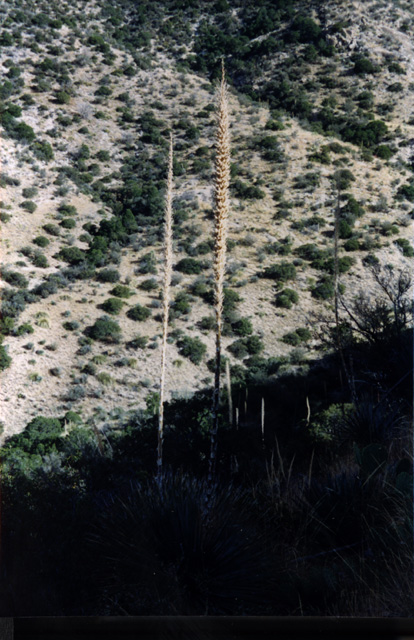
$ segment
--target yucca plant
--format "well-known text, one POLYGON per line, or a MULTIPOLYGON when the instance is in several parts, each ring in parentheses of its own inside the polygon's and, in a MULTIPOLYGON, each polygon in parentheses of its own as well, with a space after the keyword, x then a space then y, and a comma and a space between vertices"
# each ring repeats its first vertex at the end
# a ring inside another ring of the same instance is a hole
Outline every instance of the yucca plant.
POLYGON ((162 483, 162 462, 164 427, 164 398, 165 376, 166 354, 170 295, 170 291, 172 271, 172 211, 173 189, 173 138, 171 133, 170 138, 167 183, 166 199, 165 208, 164 238, 164 267, 163 290, 163 333, 162 338, 161 363, 159 405, 157 464, 157 474, 159 483, 162 483))
POLYGON ((222 75, 218 95, 215 174, 215 207, 214 216, 215 226, 214 237, 215 241, 214 252, 215 303, 216 325, 216 348, 215 375, 212 410, 211 445, 209 468, 209 477, 211 478, 215 469, 217 443, 218 417, 220 398, 220 381, 221 347, 223 304, 224 298, 223 289, 226 259, 227 226, 229 207, 230 157, 230 146, 228 100, 228 90, 225 76, 224 61, 222 67, 222 75))

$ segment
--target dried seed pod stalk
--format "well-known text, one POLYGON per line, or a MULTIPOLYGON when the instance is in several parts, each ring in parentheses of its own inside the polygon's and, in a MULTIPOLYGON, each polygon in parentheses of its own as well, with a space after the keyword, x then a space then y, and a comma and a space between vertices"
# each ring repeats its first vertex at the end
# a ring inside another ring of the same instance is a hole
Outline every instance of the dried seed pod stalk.
POLYGON ((228 92, 223 62, 222 67, 222 76, 218 96, 217 130, 216 137, 215 186, 215 209, 214 213, 215 227, 214 237, 215 241, 214 256, 215 302, 216 326, 216 350, 215 377, 212 412, 211 445, 209 475, 212 476, 215 468, 215 461, 217 444, 216 440, 218 427, 218 414, 220 398, 220 381, 221 347, 223 301, 224 297, 223 290, 226 260, 227 225, 229 209, 230 155, 229 117, 228 102, 228 92))
POLYGON ((172 211, 173 189, 173 139, 171 133, 170 140, 167 182, 165 209, 164 236, 164 268, 163 291, 163 330, 161 356, 160 390, 159 401, 158 440, 157 476, 160 483, 162 476, 162 461, 164 429, 164 395, 166 354, 168 327, 170 296, 170 291, 172 271, 172 211))

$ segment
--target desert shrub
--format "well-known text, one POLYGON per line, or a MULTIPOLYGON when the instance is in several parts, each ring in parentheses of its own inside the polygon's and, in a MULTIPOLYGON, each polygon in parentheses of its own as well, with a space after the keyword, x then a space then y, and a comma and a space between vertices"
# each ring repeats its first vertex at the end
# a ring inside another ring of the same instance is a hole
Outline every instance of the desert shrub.
POLYGON ((73 216, 77 214, 77 210, 75 206, 66 203, 62 203, 58 208, 58 212, 66 216, 73 216))
POLYGON ((333 297, 335 292, 333 280, 331 276, 326 276, 321 278, 316 285, 312 290, 312 296, 317 299, 322 300, 327 300, 333 297))
POLYGON ((34 197, 38 194, 38 188, 36 187, 27 187, 22 189, 22 194, 25 199, 30 199, 34 197))
POLYGON ((296 269, 294 265, 285 261, 283 261, 274 265, 267 267, 261 272, 258 275, 263 278, 268 278, 274 280, 278 282, 284 282, 288 280, 292 280, 296 279, 296 269))
POLYGON ((385 160, 389 160, 392 156, 394 152, 392 150, 389 146, 385 144, 382 144, 377 146, 374 152, 376 156, 380 158, 385 160))
POLYGON ((72 265, 76 265, 82 263, 85 259, 85 252, 77 247, 63 247, 56 255, 57 258, 62 260, 72 265))
POLYGON ((276 136, 271 136, 261 136, 253 139, 253 148, 258 150, 263 158, 268 161, 279 162, 283 160, 284 156, 282 151, 278 140, 276 136))
POLYGON ((377 73, 379 70, 378 66, 373 63, 369 58, 364 57, 360 56, 354 63, 353 72, 358 75, 373 74, 377 73))
POLYGON ((119 298, 129 298, 132 294, 133 293, 131 289, 127 286, 118 284, 110 291, 111 294, 119 298))
POLYGON ((49 142, 45 141, 35 141, 31 146, 31 147, 36 158, 42 161, 47 162, 51 161, 54 157, 53 149, 49 142))
POLYGON ((1 278, 10 285, 15 287, 22 288, 27 288, 28 284, 28 280, 26 279, 24 275, 14 271, 3 270, 1 273, 1 278))
POLYGON ((332 179, 334 181, 336 188, 340 190, 344 190, 348 189, 353 181, 355 181, 355 177, 352 172, 348 169, 339 169, 333 174, 332 179))
POLYGON ((138 285, 140 289, 144 290, 145 291, 152 291, 158 288, 158 284, 155 278, 152 278, 145 280, 138 285))
POLYGON ((352 228, 346 220, 342 219, 339 222, 338 228, 338 232, 339 238, 343 239, 347 239, 351 237, 353 233, 352 228))
POLYGON ((11 365, 12 359, 7 353, 7 349, 4 345, 0 344, 0 371, 3 371, 11 365))
POLYGON ((58 227, 55 225, 51 223, 46 223, 42 228, 48 233, 51 235, 55 236, 59 236, 60 235, 60 231, 58 227))
POLYGON ((188 314, 191 310, 191 298, 185 291, 181 291, 177 293, 177 294, 172 305, 173 317, 176 315, 181 315, 188 314))
POLYGON ((345 242, 343 246, 346 251, 354 251, 359 249, 359 243, 357 238, 355 237, 351 237, 345 242))
POLYGON ((295 189, 312 190, 320 185, 320 174, 316 172, 308 172, 302 175, 294 177, 294 183, 293 185, 295 189))
POLYGON ((72 218, 65 218, 60 222, 60 226, 65 229, 72 229, 76 227, 76 221, 72 218))
POLYGON ((120 279, 120 275, 119 271, 113 268, 106 268, 101 270, 96 273, 96 279, 101 282, 106 283, 117 283, 120 279))
POLYGON ((110 161, 111 157, 109 151, 105 150, 101 150, 97 152, 95 156, 100 162, 106 162, 110 161))
POLYGON ((215 329, 216 327, 216 320, 214 316, 205 316, 199 321, 198 325, 200 329, 209 331, 215 329))
POLYGON ((56 103, 62 105, 66 105, 70 103, 71 98, 71 94, 67 91, 63 90, 60 90, 55 93, 55 99, 56 103))
POLYGON ((72 320, 68 321, 65 321, 62 326, 65 330, 72 331, 78 330, 80 326, 79 322, 72 320))
POLYGON ((38 416, 28 423, 24 431, 9 438, 5 447, 5 455, 7 458, 7 451, 10 450, 10 452, 17 448, 28 453, 35 454, 46 454, 50 446, 54 442, 63 434, 63 426, 61 421, 56 418, 49 418, 42 416, 38 416))
POLYGON ((122 309, 124 305, 123 301, 116 297, 114 298, 110 298, 103 302, 100 306, 104 311, 112 315, 118 315, 122 309))
POLYGON ((183 258, 175 265, 174 269, 182 273, 189 274, 200 274, 203 268, 203 263, 193 258, 183 258))
POLYGON ((121 338, 121 330, 117 322, 111 319, 107 316, 102 316, 95 321, 94 325, 91 326, 87 332, 92 339, 104 342, 111 342, 118 343, 121 338))
POLYGON ((135 338, 130 341, 126 343, 127 348, 136 350, 137 349, 144 349, 147 345, 148 341, 148 337, 146 336, 136 336, 135 338))
POLYGON ((157 272, 156 264, 157 264, 155 253, 153 250, 149 253, 144 255, 141 259, 139 265, 139 273, 146 274, 156 274, 157 272))
POLYGON ((401 249, 405 257, 413 257, 414 255, 414 250, 412 245, 408 239, 404 238, 396 238, 395 242, 401 249))
POLYGON ((135 321, 143 321, 147 319, 151 314, 151 312, 148 308, 143 306, 139 304, 136 305, 127 311, 127 317, 135 321))
POLYGON ((278 307, 290 309, 292 305, 297 303, 299 301, 299 297, 297 292, 289 288, 285 288, 280 292, 276 296, 276 306, 278 307))
POLYGON ((396 197, 399 201, 405 199, 414 202, 414 184, 406 184, 400 186, 397 191, 396 197))
POLYGON ((246 318, 242 318, 230 324, 235 335, 242 337, 244 337, 252 334, 253 330, 253 327, 250 319, 246 318))
POLYGON ((25 335, 34 333, 34 329, 30 323, 24 323, 18 327, 15 331, 14 334, 17 336, 25 335))
POLYGON ((243 199, 263 199, 266 194, 258 186, 254 185, 249 185, 245 183, 240 180, 235 180, 230 185, 232 190, 237 197, 243 199))
POLYGON ((20 205, 20 207, 24 209, 30 213, 33 213, 37 208, 37 206, 33 201, 29 200, 24 200, 20 205))
POLYGON ((49 264, 45 255, 37 251, 32 255, 31 260, 33 264, 33 265, 39 268, 46 268, 50 265, 49 264))
POLYGON ((188 358, 193 364, 197 365, 201 363, 207 350, 206 346, 198 337, 192 338, 189 336, 185 336, 177 342, 177 347, 178 345, 180 355, 188 358))
POLYGON ((301 327, 293 331, 286 334, 282 337, 282 341, 288 344, 293 346, 297 346, 304 342, 306 342, 311 339, 312 335, 309 329, 301 327))

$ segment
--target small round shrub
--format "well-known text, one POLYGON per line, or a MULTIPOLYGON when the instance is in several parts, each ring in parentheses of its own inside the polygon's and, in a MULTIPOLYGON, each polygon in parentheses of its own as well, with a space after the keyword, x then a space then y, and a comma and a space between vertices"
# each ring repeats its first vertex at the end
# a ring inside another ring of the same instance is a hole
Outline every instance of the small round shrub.
POLYGON ((158 288, 158 284, 155 278, 151 278, 145 280, 138 285, 140 289, 144 290, 145 291, 151 291, 158 288))
POLYGON ((110 292, 111 294, 119 298, 129 298, 132 294, 133 293, 129 287, 125 285, 123 285, 117 284, 110 292))
POLYGON ((285 288, 280 292, 276 296, 276 306, 279 307, 289 309, 300 300, 297 292, 289 288, 285 288))
POLYGON ((118 315, 122 309, 124 305, 124 302, 120 299, 116 297, 112 298, 110 298, 103 302, 100 306, 104 311, 112 315, 118 315))
POLYGON ((346 251, 354 251, 359 249, 359 243, 357 238, 353 237, 351 237, 345 242, 343 246, 346 251))
POLYGON ((72 229, 76 227, 76 221, 72 218, 65 218, 60 222, 60 226, 65 229, 72 229))
POLYGON ((192 338, 188 336, 185 336, 177 342, 177 347, 178 345, 180 355, 188 358, 192 363, 196 365, 200 364, 204 357, 207 350, 206 345, 198 338, 192 338))
POLYGON ((88 334, 92 339, 97 340, 104 342, 109 342, 118 343, 121 338, 121 330, 117 322, 113 320, 107 316, 103 316, 97 319, 94 324, 89 329, 88 334))
POLYGON ((203 268, 203 264, 199 261, 193 258, 182 258, 175 266, 175 270, 176 270, 182 273, 189 274, 200 274, 203 268))
POLYGON ((128 310, 127 315, 127 317, 135 321, 143 321, 147 319, 151 314, 151 311, 147 308, 139 304, 135 305, 135 306, 128 310))
POLYGON ((244 337, 252 334, 253 328, 251 321, 247 318, 242 318, 237 320, 231 324, 232 330, 236 336, 244 337))
POLYGON ((106 268, 101 270, 96 273, 96 279, 101 282, 106 283, 117 283, 120 279, 120 275, 119 271, 113 268, 106 268))
POLYGON ((37 206, 33 201, 29 200, 24 200, 19 206, 30 213, 33 213, 37 208, 37 206))
POLYGON ((60 235, 60 231, 59 228, 51 223, 46 223, 43 227, 44 231, 45 231, 49 234, 54 236, 58 236, 60 235))
POLYGON ((39 268, 47 268, 49 265, 48 260, 47 262, 46 256, 41 253, 36 253, 33 257, 32 259, 33 265, 39 268))
POLYGON ((44 236, 38 236, 33 239, 33 243, 42 248, 43 248, 49 245, 50 243, 49 239, 44 236))

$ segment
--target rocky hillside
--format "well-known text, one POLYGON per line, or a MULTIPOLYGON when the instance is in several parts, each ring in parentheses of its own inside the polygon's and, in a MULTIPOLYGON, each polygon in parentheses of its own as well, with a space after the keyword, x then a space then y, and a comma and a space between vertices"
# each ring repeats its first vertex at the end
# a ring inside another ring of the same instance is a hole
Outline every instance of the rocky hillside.
POLYGON ((159 2, 106 1, 40 2, 0 2, 1 242, 1 419, 4 437, 20 430, 36 415, 57 416, 72 410, 96 421, 141 407, 158 387, 160 357, 163 200, 169 132, 174 132, 174 270, 166 384, 169 396, 189 394, 212 383, 214 324, 212 301, 212 194, 214 175, 215 85, 223 57, 230 85, 232 172, 225 310, 226 316, 224 344, 234 380, 240 380, 251 367, 273 362, 274 371, 304 370, 324 346, 317 317, 333 323, 335 209, 338 213, 340 292, 348 308, 361 290, 370 304, 384 295, 375 278, 375 268, 394 275, 411 270, 414 187, 413 31, 414 9, 411 2, 262 0, 258 2, 170 0, 159 2))

